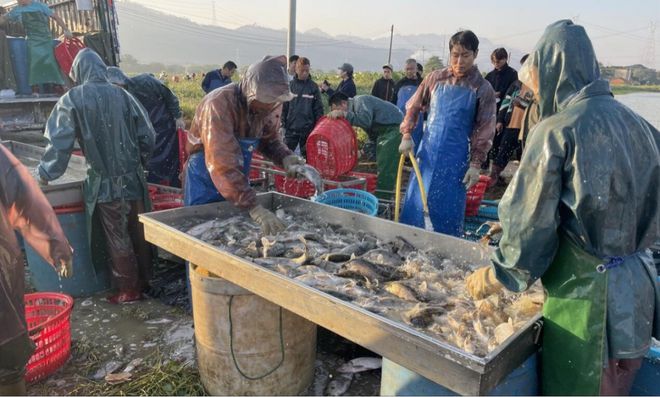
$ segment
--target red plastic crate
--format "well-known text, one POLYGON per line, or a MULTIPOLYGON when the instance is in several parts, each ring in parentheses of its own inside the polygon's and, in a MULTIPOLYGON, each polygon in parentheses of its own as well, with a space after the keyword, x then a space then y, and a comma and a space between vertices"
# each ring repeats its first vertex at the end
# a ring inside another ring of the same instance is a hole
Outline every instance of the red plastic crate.
POLYGON ((484 196, 486 190, 491 178, 485 175, 481 175, 478 183, 471 188, 467 191, 466 204, 465 216, 475 216, 478 214, 479 208, 484 196))
POLYGON ((372 173, 369 173, 352 171, 347 174, 347 175, 352 177, 361 178, 365 178, 367 183, 367 188, 366 190, 371 193, 374 193, 376 189, 377 183, 377 175, 372 173))
POLYGON ((70 317, 74 302, 72 297, 65 294, 44 292, 24 295, 25 313, 29 336, 35 344, 36 348, 26 367, 25 378, 27 382, 35 382, 46 378, 62 366, 68 359, 70 355, 71 336, 70 317))
MULTIPOLYGON (((248 178, 250 179, 248 180, 253 180, 258 179, 262 177, 261 172, 261 171, 251 166, 248 178)), ((264 160, 264 156, 259 153, 255 151, 252 154, 252 160, 264 160)), ((254 162, 252 162, 251 165, 254 165, 254 162)))
POLYGON ((148 187, 149 191, 149 195, 152 202, 152 210, 157 211, 175 208, 183 207, 183 194, 167 190, 161 190, 158 186, 150 185, 148 187))
POLYGON ((323 177, 328 178, 333 178, 343 175, 351 170, 355 167, 358 158, 357 147, 357 140, 355 132, 348 121, 342 118, 333 120, 325 117, 320 118, 307 140, 306 147, 308 164, 316 168, 323 177))
POLYGON ((310 198, 316 193, 316 189, 312 183, 305 179, 288 178, 281 175, 274 175, 275 188, 278 192, 302 198, 310 198))

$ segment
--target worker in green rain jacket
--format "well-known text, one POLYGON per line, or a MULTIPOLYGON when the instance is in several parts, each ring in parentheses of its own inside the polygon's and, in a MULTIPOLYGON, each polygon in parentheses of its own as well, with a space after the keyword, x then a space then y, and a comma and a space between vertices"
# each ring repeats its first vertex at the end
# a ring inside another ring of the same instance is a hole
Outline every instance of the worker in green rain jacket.
MULTIPOLYGON (((46 124, 45 136, 50 141, 38 167, 41 184, 57 179, 65 173, 76 139, 82 149, 88 165, 87 178, 84 185, 84 193, 88 232, 92 237, 96 235, 94 228, 101 226, 110 255, 113 284, 118 288, 118 293, 110 296, 108 300, 113 303, 123 303, 141 299, 141 292, 147 288, 151 270, 151 248, 144 240, 143 230, 137 219, 137 214, 150 210, 150 206, 144 170, 150 158, 154 145, 155 133, 145 110, 133 96, 121 88, 113 85, 107 79, 106 66, 97 53, 89 49, 84 49, 77 54, 72 67, 71 78, 77 85, 58 100, 46 124)), ((96 256, 96 243, 92 242, 92 253, 96 256)))
POLYGON ((523 291, 540 278, 547 293, 543 311, 542 390, 545 395, 565 395, 628 394, 637 371, 651 343, 651 337, 659 337, 660 304, 656 271, 648 248, 659 238, 660 218, 660 132, 648 122, 613 98, 608 83, 600 78, 599 69, 592 45, 583 28, 568 21, 559 21, 549 26, 520 73, 521 81, 533 90, 538 104, 539 122, 533 129, 518 171, 502 199, 498 212, 504 234, 492 258, 492 266, 479 269, 467 279, 467 290, 476 300, 504 288, 514 291, 523 291))
POLYGON ((329 100, 331 111, 328 115, 329 118, 345 117, 350 124, 362 128, 367 134, 370 140, 365 145, 365 151, 368 151, 375 146, 375 152, 378 172, 377 189, 377 197, 382 198, 391 198, 395 185, 399 153, 398 148, 401 141, 401 135, 398 128, 403 119, 403 114, 399 108, 392 103, 370 95, 360 95, 350 98, 339 92, 331 96, 329 100))

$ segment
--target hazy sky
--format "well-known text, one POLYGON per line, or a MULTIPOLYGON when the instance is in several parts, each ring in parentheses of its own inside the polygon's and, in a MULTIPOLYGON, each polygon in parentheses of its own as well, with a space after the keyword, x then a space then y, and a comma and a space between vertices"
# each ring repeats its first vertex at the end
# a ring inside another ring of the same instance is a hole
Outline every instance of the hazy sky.
MULTIPOLYGON (((372 38, 388 35, 391 23, 395 25, 395 32, 401 34, 452 33, 461 28, 469 28, 479 36, 485 37, 496 43, 526 51, 532 48, 545 26, 559 19, 571 18, 586 28, 594 44, 599 60, 606 64, 632 64, 644 61, 649 66, 660 69, 660 0, 483 0, 461 1, 427 0, 297 0, 297 31, 318 28, 332 35, 349 34, 372 38), (655 54, 650 65, 647 54, 650 43, 655 46, 655 54), (658 27, 651 40, 650 24, 653 20, 658 27)), ((199 23, 212 24, 214 3, 217 24, 231 28, 252 24, 275 28, 285 28, 288 24, 288 0, 130 0, 158 10, 189 18, 199 23)), ((415 46, 414 39, 405 46, 415 46)), ((438 43, 438 49, 442 48, 442 43, 438 43)), ((0 0, 0 4, 9 1, 0 0)))
MULTIPOLYGON (((653 20, 658 27, 652 40, 655 47, 655 56, 650 66, 660 68, 660 0, 483 0, 461 1, 425 0, 297 0, 297 31, 303 31, 318 28, 332 35, 349 34, 372 38, 388 35, 391 23, 395 25, 395 32, 401 34, 452 33, 461 28, 468 28, 498 44, 515 47, 523 51, 531 49, 546 25, 558 19, 571 18, 586 28, 593 42, 599 59, 606 64, 629 64, 643 62, 651 35, 650 25, 653 20)), ((273 28, 285 28, 288 24, 288 0, 130 0, 153 8, 187 17, 201 23, 211 24, 213 20, 212 6, 215 2, 217 24, 233 28, 252 23, 273 28)))

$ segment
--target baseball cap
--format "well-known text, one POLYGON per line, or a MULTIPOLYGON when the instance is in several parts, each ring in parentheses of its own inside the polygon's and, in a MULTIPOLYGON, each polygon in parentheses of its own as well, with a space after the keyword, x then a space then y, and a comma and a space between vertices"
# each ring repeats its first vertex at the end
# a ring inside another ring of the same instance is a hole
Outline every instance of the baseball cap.
POLYGON ((344 71, 348 73, 353 73, 354 70, 352 65, 348 63, 345 63, 338 67, 338 69, 344 71))
POLYGON ((392 65, 388 63, 389 64, 385 64, 381 67, 384 69, 385 68, 391 69, 389 70, 393 71, 393 67, 392 65))

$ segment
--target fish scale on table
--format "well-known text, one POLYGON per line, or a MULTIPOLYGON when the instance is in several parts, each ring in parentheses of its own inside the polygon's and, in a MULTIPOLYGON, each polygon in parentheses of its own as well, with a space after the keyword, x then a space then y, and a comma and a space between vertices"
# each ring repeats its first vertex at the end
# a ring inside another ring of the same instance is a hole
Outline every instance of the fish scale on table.
POLYGON ((538 282, 525 293, 517 294, 506 291, 478 301, 471 300, 465 289, 464 280, 473 269, 469 266, 459 264, 441 255, 434 249, 418 250, 401 236, 388 241, 382 241, 370 234, 319 221, 307 214, 294 215, 279 209, 275 213, 286 225, 286 229, 277 235, 262 236, 258 226, 249 217, 242 215, 221 219, 188 221, 181 229, 191 235, 230 253, 250 260, 254 263, 387 318, 405 324, 439 340, 446 342, 474 355, 485 356, 518 330, 541 310, 544 298, 542 288, 538 282))

